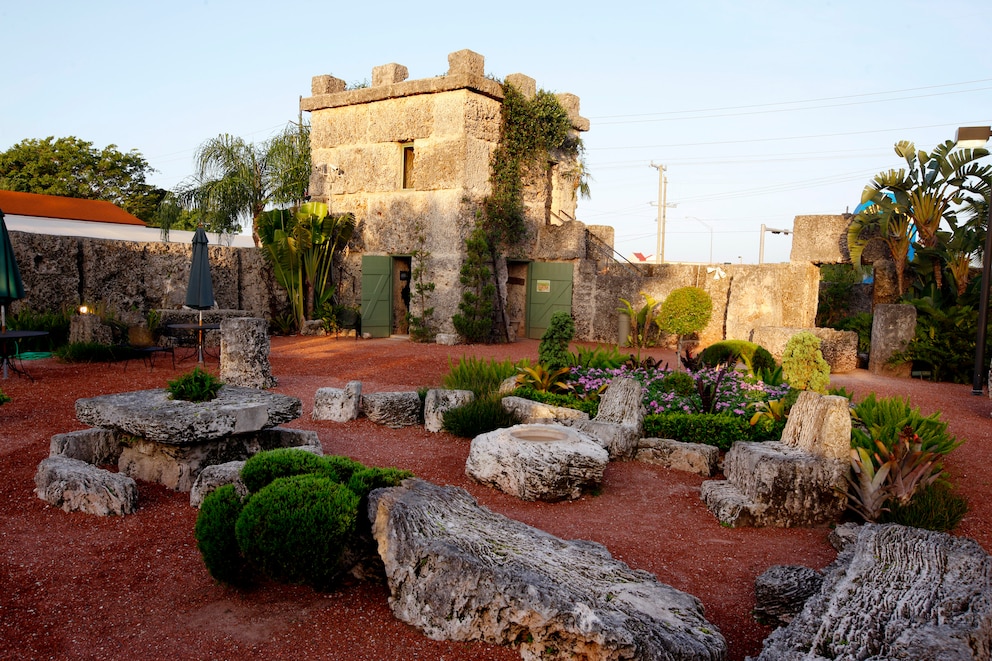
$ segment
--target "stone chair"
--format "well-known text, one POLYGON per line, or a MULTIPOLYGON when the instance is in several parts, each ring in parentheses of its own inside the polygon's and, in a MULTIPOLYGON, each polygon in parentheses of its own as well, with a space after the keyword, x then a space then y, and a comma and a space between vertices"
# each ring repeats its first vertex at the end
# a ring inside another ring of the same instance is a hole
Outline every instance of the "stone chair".
POLYGON ((563 421, 562 423, 588 434, 609 452, 611 460, 633 458, 637 451, 638 444, 643 435, 643 424, 645 413, 641 384, 634 379, 625 377, 615 377, 602 397, 597 415, 591 420, 580 419, 563 421))
POLYGON ((736 442, 723 460, 725 480, 703 482, 700 497, 723 524, 733 526, 765 526, 786 527, 823 525, 836 521, 846 507, 845 478, 850 466, 851 419, 848 399, 837 396, 826 396, 804 390, 791 411, 780 442, 736 442))

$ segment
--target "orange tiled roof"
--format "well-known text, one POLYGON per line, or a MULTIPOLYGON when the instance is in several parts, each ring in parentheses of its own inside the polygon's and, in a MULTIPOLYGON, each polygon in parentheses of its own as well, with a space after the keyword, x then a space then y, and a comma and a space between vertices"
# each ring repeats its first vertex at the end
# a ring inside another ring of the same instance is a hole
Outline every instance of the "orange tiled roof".
POLYGON ((6 214, 73 220, 123 224, 146 227, 146 223, 115 205, 107 201, 91 200, 0 190, 0 209, 6 214))

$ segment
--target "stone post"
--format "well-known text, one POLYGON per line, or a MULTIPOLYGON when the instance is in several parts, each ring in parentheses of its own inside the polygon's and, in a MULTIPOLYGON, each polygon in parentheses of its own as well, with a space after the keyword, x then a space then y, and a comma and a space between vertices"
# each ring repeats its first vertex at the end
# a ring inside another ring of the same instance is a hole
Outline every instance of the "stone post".
POLYGON ((269 359, 270 342, 267 332, 267 320, 260 318, 241 317, 223 319, 221 324, 220 378, 225 384, 246 387, 265 389, 276 385, 276 379, 271 375, 269 359))
POLYGON ((99 315, 89 314, 79 314, 71 316, 70 322, 69 343, 90 343, 113 344, 112 328, 103 324, 99 315))
POLYGON ((915 334, 916 322, 916 309, 912 305, 898 304, 875 305, 871 337, 871 348, 869 360, 869 372, 893 376, 910 377, 912 368, 911 362, 893 366, 886 363, 892 355, 905 349, 915 334))

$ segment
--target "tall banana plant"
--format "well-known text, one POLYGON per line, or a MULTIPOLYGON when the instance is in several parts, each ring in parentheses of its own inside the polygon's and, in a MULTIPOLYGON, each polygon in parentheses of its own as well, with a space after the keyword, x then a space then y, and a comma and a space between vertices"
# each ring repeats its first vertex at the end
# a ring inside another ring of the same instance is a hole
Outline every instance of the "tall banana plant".
POLYGON ((352 215, 329 215, 326 203, 305 203, 294 213, 288 210, 271 210, 260 215, 258 224, 261 243, 279 284, 286 289, 297 326, 302 328, 304 322, 333 296, 334 290, 332 274, 333 259, 336 251, 351 239, 356 224, 352 215))

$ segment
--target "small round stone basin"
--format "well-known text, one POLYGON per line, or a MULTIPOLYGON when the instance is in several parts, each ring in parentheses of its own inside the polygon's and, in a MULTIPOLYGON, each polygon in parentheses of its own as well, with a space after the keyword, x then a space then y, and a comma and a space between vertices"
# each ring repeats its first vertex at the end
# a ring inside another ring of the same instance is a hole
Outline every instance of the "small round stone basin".
POLYGON ((518 425, 511 428, 509 432, 510 436, 517 440, 537 442, 558 441, 569 439, 569 434, 564 430, 551 427, 544 425, 518 425))

